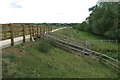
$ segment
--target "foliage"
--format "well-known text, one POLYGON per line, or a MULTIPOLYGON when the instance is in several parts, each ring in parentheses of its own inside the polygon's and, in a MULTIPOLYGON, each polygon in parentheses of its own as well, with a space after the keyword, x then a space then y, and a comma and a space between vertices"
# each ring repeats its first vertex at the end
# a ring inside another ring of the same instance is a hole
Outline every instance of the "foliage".
POLYGON ((83 22, 78 25, 76 26, 78 27, 74 26, 75 27, 77 28, 74 29, 77 29, 81 31, 85 31, 90 32, 94 34, 97 34, 98 35, 107 37, 111 39, 119 39, 120 37, 119 30, 120 32, 120 27, 118 25, 118 20, 119 22, 118 18, 119 14, 118 9, 118 7, 120 4, 113 2, 115 3, 109 2, 110 3, 106 2, 101 2, 96 5, 90 8, 89 9, 90 13, 91 12, 89 17, 86 18, 86 21, 83 22))

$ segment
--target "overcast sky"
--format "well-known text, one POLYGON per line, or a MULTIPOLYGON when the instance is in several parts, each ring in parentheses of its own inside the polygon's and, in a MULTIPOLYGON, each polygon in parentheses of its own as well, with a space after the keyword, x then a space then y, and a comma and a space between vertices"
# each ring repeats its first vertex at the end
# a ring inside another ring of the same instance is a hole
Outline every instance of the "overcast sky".
POLYGON ((97 3, 98 0, 0 0, 0 23, 44 23, 42 22, 51 23, 79 23, 85 20, 89 15, 88 7, 89 8, 93 6, 97 3))

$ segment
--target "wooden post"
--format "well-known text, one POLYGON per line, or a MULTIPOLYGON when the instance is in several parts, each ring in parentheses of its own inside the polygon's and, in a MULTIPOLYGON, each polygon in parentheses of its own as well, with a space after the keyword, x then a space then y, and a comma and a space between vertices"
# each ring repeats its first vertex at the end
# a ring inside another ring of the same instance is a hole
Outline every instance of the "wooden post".
POLYGON ((43 24, 41 27, 41 36, 43 36, 43 24))
POLYGON ((33 26, 29 25, 30 29, 30 41, 32 41, 32 27, 33 26))
POLYGON ((41 31, 40 26, 39 24, 39 37, 40 35, 40 31, 41 33, 40 29, 41 31))
POLYGON ((35 25, 32 25, 32 35, 34 38, 34 27, 33 26, 35 25))
POLYGON ((47 34, 47 25, 45 25, 45 31, 47 34))
POLYGON ((48 35, 49 28, 48 24, 46 28, 47 28, 47 31, 46 31, 48 35))
POLYGON ((47 25, 47 35, 49 32, 49 25, 47 25))
POLYGON ((48 24, 48 33, 50 33, 50 26, 48 24))
POLYGON ((35 24, 33 28, 34 30, 34 36, 36 36, 36 26, 35 24))
POLYGON ((48 35, 48 24, 46 27, 46 32, 48 35))
POLYGON ((36 24, 34 30, 35 28, 35 38, 37 34, 37 26, 36 24))
POLYGON ((42 34, 42 25, 40 25, 40 37, 42 34))
POLYGON ((39 24, 39 38, 41 34, 41 26, 39 24))
POLYGON ((43 34, 45 34, 46 30, 46 26, 44 24, 43 29, 43 34))
POLYGON ((52 25, 51 27, 51 33, 52 31, 52 25))
POLYGON ((43 24, 43 36, 45 33, 45 26, 43 24))
POLYGON ((13 26, 14 25, 10 24, 11 34, 11 46, 14 46, 14 33, 13 26))
POLYGON ((48 26, 46 24, 46 35, 48 31, 48 26))
POLYGON ((37 37, 39 35, 39 31, 38 26, 37 24, 37 37))
POLYGON ((23 43, 25 43, 25 27, 26 26, 22 25, 23 31, 23 43))

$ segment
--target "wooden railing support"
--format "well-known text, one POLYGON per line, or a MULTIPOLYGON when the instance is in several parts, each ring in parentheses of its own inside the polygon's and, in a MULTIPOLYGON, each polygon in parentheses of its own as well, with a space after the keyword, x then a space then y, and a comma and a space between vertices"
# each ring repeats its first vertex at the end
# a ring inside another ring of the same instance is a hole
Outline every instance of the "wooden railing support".
POLYGON ((30 29, 30 41, 32 41, 32 27, 33 26, 29 25, 30 29))
POLYGON ((22 25, 23 31, 23 43, 25 43, 25 27, 26 26, 22 25))
POLYGON ((10 24, 11 34, 11 46, 14 46, 14 33, 13 26, 14 25, 10 24))

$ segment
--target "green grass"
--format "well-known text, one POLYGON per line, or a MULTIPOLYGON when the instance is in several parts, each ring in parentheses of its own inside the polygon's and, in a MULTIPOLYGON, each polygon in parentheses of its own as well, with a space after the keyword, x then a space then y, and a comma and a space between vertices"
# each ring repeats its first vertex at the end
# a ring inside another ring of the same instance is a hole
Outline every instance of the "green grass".
MULTIPOLYGON (((120 57, 117 55, 119 54, 118 50, 118 46, 120 46, 120 44, 116 43, 116 42, 102 41, 95 41, 91 42, 89 40, 109 40, 106 38, 95 35, 91 34, 91 33, 79 31, 72 28, 65 28, 67 29, 63 29, 56 32, 52 33, 53 34, 59 35, 60 34, 68 36, 70 38, 77 39, 78 40, 87 41, 91 43, 89 44, 93 44, 89 46, 88 47, 88 48, 94 50, 98 52, 100 52, 107 55, 116 59, 120 59, 120 57)), ((76 42, 71 42, 74 43, 76 42)), ((84 47, 83 44, 82 46, 84 47)))
POLYGON ((82 40, 99 40, 104 39, 95 35, 90 34, 92 33, 82 32, 81 30, 81 32, 71 28, 65 28, 67 29, 63 29, 53 33, 57 34, 60 33, 64 35, 69 36, 71 38, 82 40))
POLYGON ((28 42, 24 44, 14 46, 9 48, 3 49, 3 77, 8 77, 6 78, 10 77, 19 78, 116 78, 118 77, 117 73, 112 71, 111 69, 106 66, 101 64, 97 61, 88 57, 78 56, 74 54, 70 54, 70 53, 55 47, 51 45, 48 41, 42 40, 37 40, 39 41, 32 42, 28 42), (46 48, 47 49, 46 53, 44 53, 44 48, 46 48), (43 46, 47 44, 50 46, 43 46), (44 47, 39 47, 41 45, 44 47), (48 47, 51 47, 49 50, 48 47), (40 49, 41 48, 43 49, 40 49))

